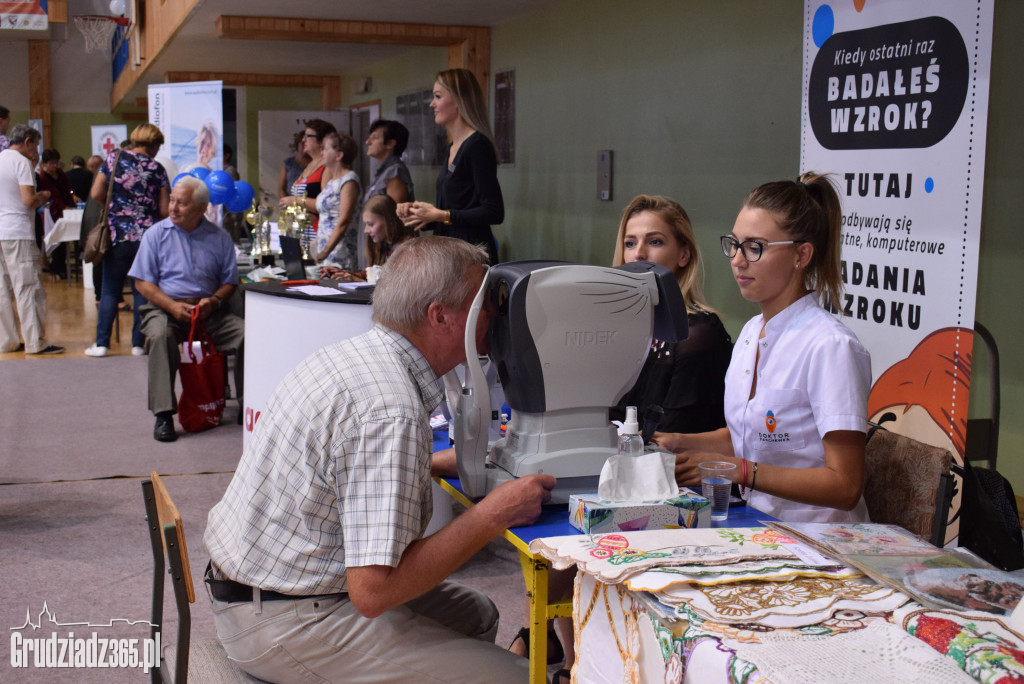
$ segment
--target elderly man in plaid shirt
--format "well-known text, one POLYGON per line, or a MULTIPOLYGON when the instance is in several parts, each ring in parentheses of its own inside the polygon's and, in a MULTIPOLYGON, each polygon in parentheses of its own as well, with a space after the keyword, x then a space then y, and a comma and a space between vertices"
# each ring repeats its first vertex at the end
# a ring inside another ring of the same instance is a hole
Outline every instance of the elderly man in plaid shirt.
MULTIPOLYGON (((431 512, 431 431, 428 417, 443 397, 439 378, 465 358, 464 336, 468 309, 484 277, 487 255, 482 249, 452 238, 419 237, 399 247, 386 266, 374 293, 374 328, 363 335, 325 347, 303 361, 278 385, 256 427, 227 492, 210 513, 205 540, 212 559, 207 578, 218 633, 228 655, 252 675, 271 682, 524 682, 528 661, 492 644, 497 622, 497 609, 485 595, 447 581, 446 577, 507 527, 532 523, 556 482, 550 475, 533 475, 504 484, 435 534, 423 537, 431 512)), ((479 348, 485 350, 490 311, 481 312, 477 335, 479 348)))

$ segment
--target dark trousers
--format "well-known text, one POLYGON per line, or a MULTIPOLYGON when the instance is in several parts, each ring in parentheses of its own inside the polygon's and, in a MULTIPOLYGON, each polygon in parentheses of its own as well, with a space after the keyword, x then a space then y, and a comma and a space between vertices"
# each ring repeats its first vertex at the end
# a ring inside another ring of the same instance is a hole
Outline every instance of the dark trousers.
MULTIPOLYGON (((141 307, 142 321, 142 332, 145 337, 145 345, 148 355, 148 407, 155 414, 177 411, 177 400, 175 394, 175 378, 181 361, 179 344, 188 340, 191 324, 178 321, 160 307, 148 302, 141 307)), ((240 399, 243 395, 243 358, 244 320, 223 308, 213 312, 204 322, 217 350, 223 353, 236 352, 235 377, 236 393, 240 399)))

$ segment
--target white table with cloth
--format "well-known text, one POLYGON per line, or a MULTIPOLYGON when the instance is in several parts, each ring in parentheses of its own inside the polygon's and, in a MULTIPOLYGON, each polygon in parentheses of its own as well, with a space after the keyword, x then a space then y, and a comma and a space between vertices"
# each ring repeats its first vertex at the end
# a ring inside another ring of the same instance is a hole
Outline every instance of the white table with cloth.
POLYGON ((78 209, 65 209, 62 217, 54 223, 48 211, 44 212, 44 244, 45 250, 48 255, 52 253, 61 242, 73 242, 80 239, 81 224, 84 210, 78 209))
POLYGON ((926 608, 893 587, 876 583, 861 573, 774 529, 730 528, 650 531, 538 539, 530 550, 548 559, 554 568, 578 567, 573 606, 577 662, 571 681, 590 684, 629 682, 720 682, 798 684, 813 682, 1024 682, 1024 638, 1008 617, 984 612, 926 608))

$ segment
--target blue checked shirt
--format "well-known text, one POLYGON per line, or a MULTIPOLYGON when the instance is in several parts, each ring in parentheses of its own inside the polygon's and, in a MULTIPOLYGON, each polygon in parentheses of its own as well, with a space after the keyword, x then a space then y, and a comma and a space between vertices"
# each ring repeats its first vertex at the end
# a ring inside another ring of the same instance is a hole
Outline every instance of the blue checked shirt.
POLYGON ((181 299, 209 297, 224 284, 237 284, 239 279, 234 246, 228 233, 204 218, 192 232, 185 231, 166 218, 153 225, 143 234, 138 253, 129 272, 129 276, 155 284, 172 299, 181 299))
POLYGON ((213 562, 227 578, 253 586, 301 596, 347 591, 345 568, 375 565, 397 566, 407 546, 423 534, 432 512, 430 466, 432 435, 428 417, 443 395, 442 387, 423 355, 404 336, 380 325, 362 335, 322 348, 299 364, 278 385, 258 421, 227 492, 209 514, 205 542, 213 562))

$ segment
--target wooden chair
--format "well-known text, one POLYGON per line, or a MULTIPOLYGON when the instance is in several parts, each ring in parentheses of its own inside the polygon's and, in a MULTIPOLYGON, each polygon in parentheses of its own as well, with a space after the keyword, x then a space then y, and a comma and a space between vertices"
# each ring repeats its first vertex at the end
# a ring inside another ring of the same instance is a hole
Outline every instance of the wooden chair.
POLYGON ((939 547, 943 546, 947 519, 953 490, 953 478, 951 474, 952 456, 948 450, 928 445, 876 426, 869 432, 866 451, 864 499, 872 522, 898 525, 939 547))
POLYGON ((159 475, 154 471, 142 485, 154 562, 151 639, 155 637, 163 622, 164 574, 170 574, 178 616, 177 644, 166 647, 159 667, 151 672, 151 684, 184 684, 188 681, 227 684, 236 682, 249 684, 262 681, 248 675, 229 660, 218 639, 207 639, 191 642, 191 617, 190 604, 196 601, 184 533, 182 520, 159 475), (173 671, 169 670, 170 661, 174 662, 173 671))

